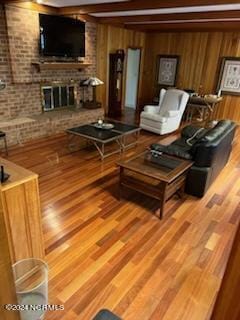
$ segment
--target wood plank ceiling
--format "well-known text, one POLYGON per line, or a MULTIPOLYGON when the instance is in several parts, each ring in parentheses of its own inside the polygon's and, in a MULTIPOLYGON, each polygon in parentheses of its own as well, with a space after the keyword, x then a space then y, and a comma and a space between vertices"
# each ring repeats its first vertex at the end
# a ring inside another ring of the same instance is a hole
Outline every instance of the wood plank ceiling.
MULTIPOLYGON (((216 31, 220 30, 231 31, 240 31, 240 0, 217 0, 213 1, 209 0, 147 0, 89 0, 37 0, 32 2, 32 5, 37 2, 39 8, 39 3, 45 7, 46 5, 54 11, 63 15, 78 15, 87 20, 94 20, 100 23, 109 24, 126 28, 144 31, 156 31, 160 32, 173 31, 216 31)), ((12 0, 7 2, 22 2, 21 0, 17 1, 12 0)))

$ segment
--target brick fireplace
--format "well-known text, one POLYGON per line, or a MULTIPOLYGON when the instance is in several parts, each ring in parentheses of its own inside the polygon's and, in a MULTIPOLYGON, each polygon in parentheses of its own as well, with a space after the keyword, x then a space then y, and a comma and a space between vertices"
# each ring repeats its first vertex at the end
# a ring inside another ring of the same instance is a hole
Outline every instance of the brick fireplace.
MULTIPOLYGON (((32 64, 33 61, 39 61, 39 52, 38 48, 39 32, 38 12, 13 6, 9 4, 4 7, 0 4, 0 77, 7 85, 5 90, 1 91, 0 96, 0 130, 6 131, 9 144, 13 144, 27 141, 31 139, 56 133, 68 127, 96 120, 104 114, 102 109, 90 110, 80 109, 80 101, 82 98, 81 88, 77 85, 80 81, 96 74, 96 24, 91 22, 86 22, 86 53, 85 62, 90 64, 88 67, 81 70, 37 70, 32 64), (67 83, 74 82, 74 88, 76 110, 63 111, 55 112, 50 115, 43 115, 42 98, 42 86, 56 82, 67 83)), ((86 98, 90 98, 91 91, 89 91, 86 98)))
POLYGON ((77 108, 77 89, 79 85, 77 82, 71 81, 69 82, 55 82, 46 84, 42 84, 41 87, 42 106, 43 112, 53 111, 70 110, 76 108, 77 108))

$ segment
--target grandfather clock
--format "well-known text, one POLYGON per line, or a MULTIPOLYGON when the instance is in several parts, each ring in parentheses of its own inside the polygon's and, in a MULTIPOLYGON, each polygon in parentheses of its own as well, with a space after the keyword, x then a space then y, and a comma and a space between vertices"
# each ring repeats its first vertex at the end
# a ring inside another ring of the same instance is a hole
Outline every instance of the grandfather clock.
POLYGON ((117 50, 116 53, 110 54, 109 76, 109 87, 108 116, 112 117, 116 117, 121 116, 122 94, 123 80, 123 76, 124 54, 124 50, 117 50))

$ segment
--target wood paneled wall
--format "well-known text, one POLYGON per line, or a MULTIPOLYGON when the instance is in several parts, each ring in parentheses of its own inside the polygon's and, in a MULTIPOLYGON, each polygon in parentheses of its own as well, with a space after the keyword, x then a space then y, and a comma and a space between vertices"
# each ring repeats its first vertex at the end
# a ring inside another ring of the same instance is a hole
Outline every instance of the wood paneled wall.
MULTIPOLYGON (((179 72, 177 79, 177 86, 180 88, 192 88, 198 92, 201 85, 202 87, 202 93, 215 93, 220 65, 221 57, 228 56, 240 57, 240 32, 214 32, 170 33, 145 33, 128 30, 105 25, 98 25, 98 31, 97 52, 98 56, 97 60, 98 64, 98 76, 105 82, 104 86, 98 88, 98 98, 107 109, 108 91, 108 54, 118 49, 127 49, 127 47, 138 46, 143 48, 142 62, 140 78, 139 95, 138 103, 143 106, 146 103, 151 102, 156 92, 155 82, 156 72, 156 60, 158 54, 171 54, 180 56, 179 72)), ((240 123, 240 97, 236 96, 224 96, 224 100, 219 105, 215 117, 220 118, 230 118, 240 123)), ((125 62, 125 72, 126 70, 126 60, 125 62)))
MULTIPOLYGON (((109 54, 115 52, 119 49, 124 49, 125 53, 127 53, 127 49, 130 47, 142 48, 141 63, 141 67, 140 74, 143 74, 143 70, 145 53, 145 40, 146 36, 145 33, 141 32, 114 27, 113 26, 98 24, 97 45, 97 73, 99 78, 104 81, 104 85, 97 87, 97 99, 102 102, 103 106, 107 113, 108 107, 108 92, 109 70, 109 54)), ((125 97, 125 85, 126 73, 127 57, 125 57, 124 68, 124 78, 123 82, 124 86, 123 93, 123 97, 125 97)), ((143 90, 142 85, 142 77, 139 83, 139 90, 140 94, 143 90)), ((139 99, 141 96, 139 94, 139 99)))
MULTIPOLYGON (((171 54, 180 56, 179 72, 177 79, 177 87, 182 88, 190 88, 199 92, 200 85, 202 88, 202 93, 215 93, 217 83, 221 57, 228 56, 240 56, 240 32, 235 33, 233 32, 194 32, 192 33, 148 33, 146 37, 146 51, 143 76, 143 89, 141 99, 145 102, 150 102, 155 93, 156 62, 158 54, 171 54)), ((219 106, 216 113, 216 118, 230 118, 240 123, 240 97, 234 96, 224 96, 224 100, 219 106)))

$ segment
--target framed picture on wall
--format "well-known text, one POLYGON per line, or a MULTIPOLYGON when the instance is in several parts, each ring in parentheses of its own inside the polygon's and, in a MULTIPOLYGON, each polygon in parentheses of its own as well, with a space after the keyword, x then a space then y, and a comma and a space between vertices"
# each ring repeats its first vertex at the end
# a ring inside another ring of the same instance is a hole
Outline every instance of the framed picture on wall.
POLYGON ((158 55, 157 58, 157 74, 156 81, 158 86, 169 87, 174 87, 176 84, 176 80, 178 67, 179 61, 179 56, 175 55, 158 55))
POLYGON ((217 90, 219 93, 233 95, 240 95, 240 58, 234 57, 223 57, 222 59, 219 77, 217 90))

